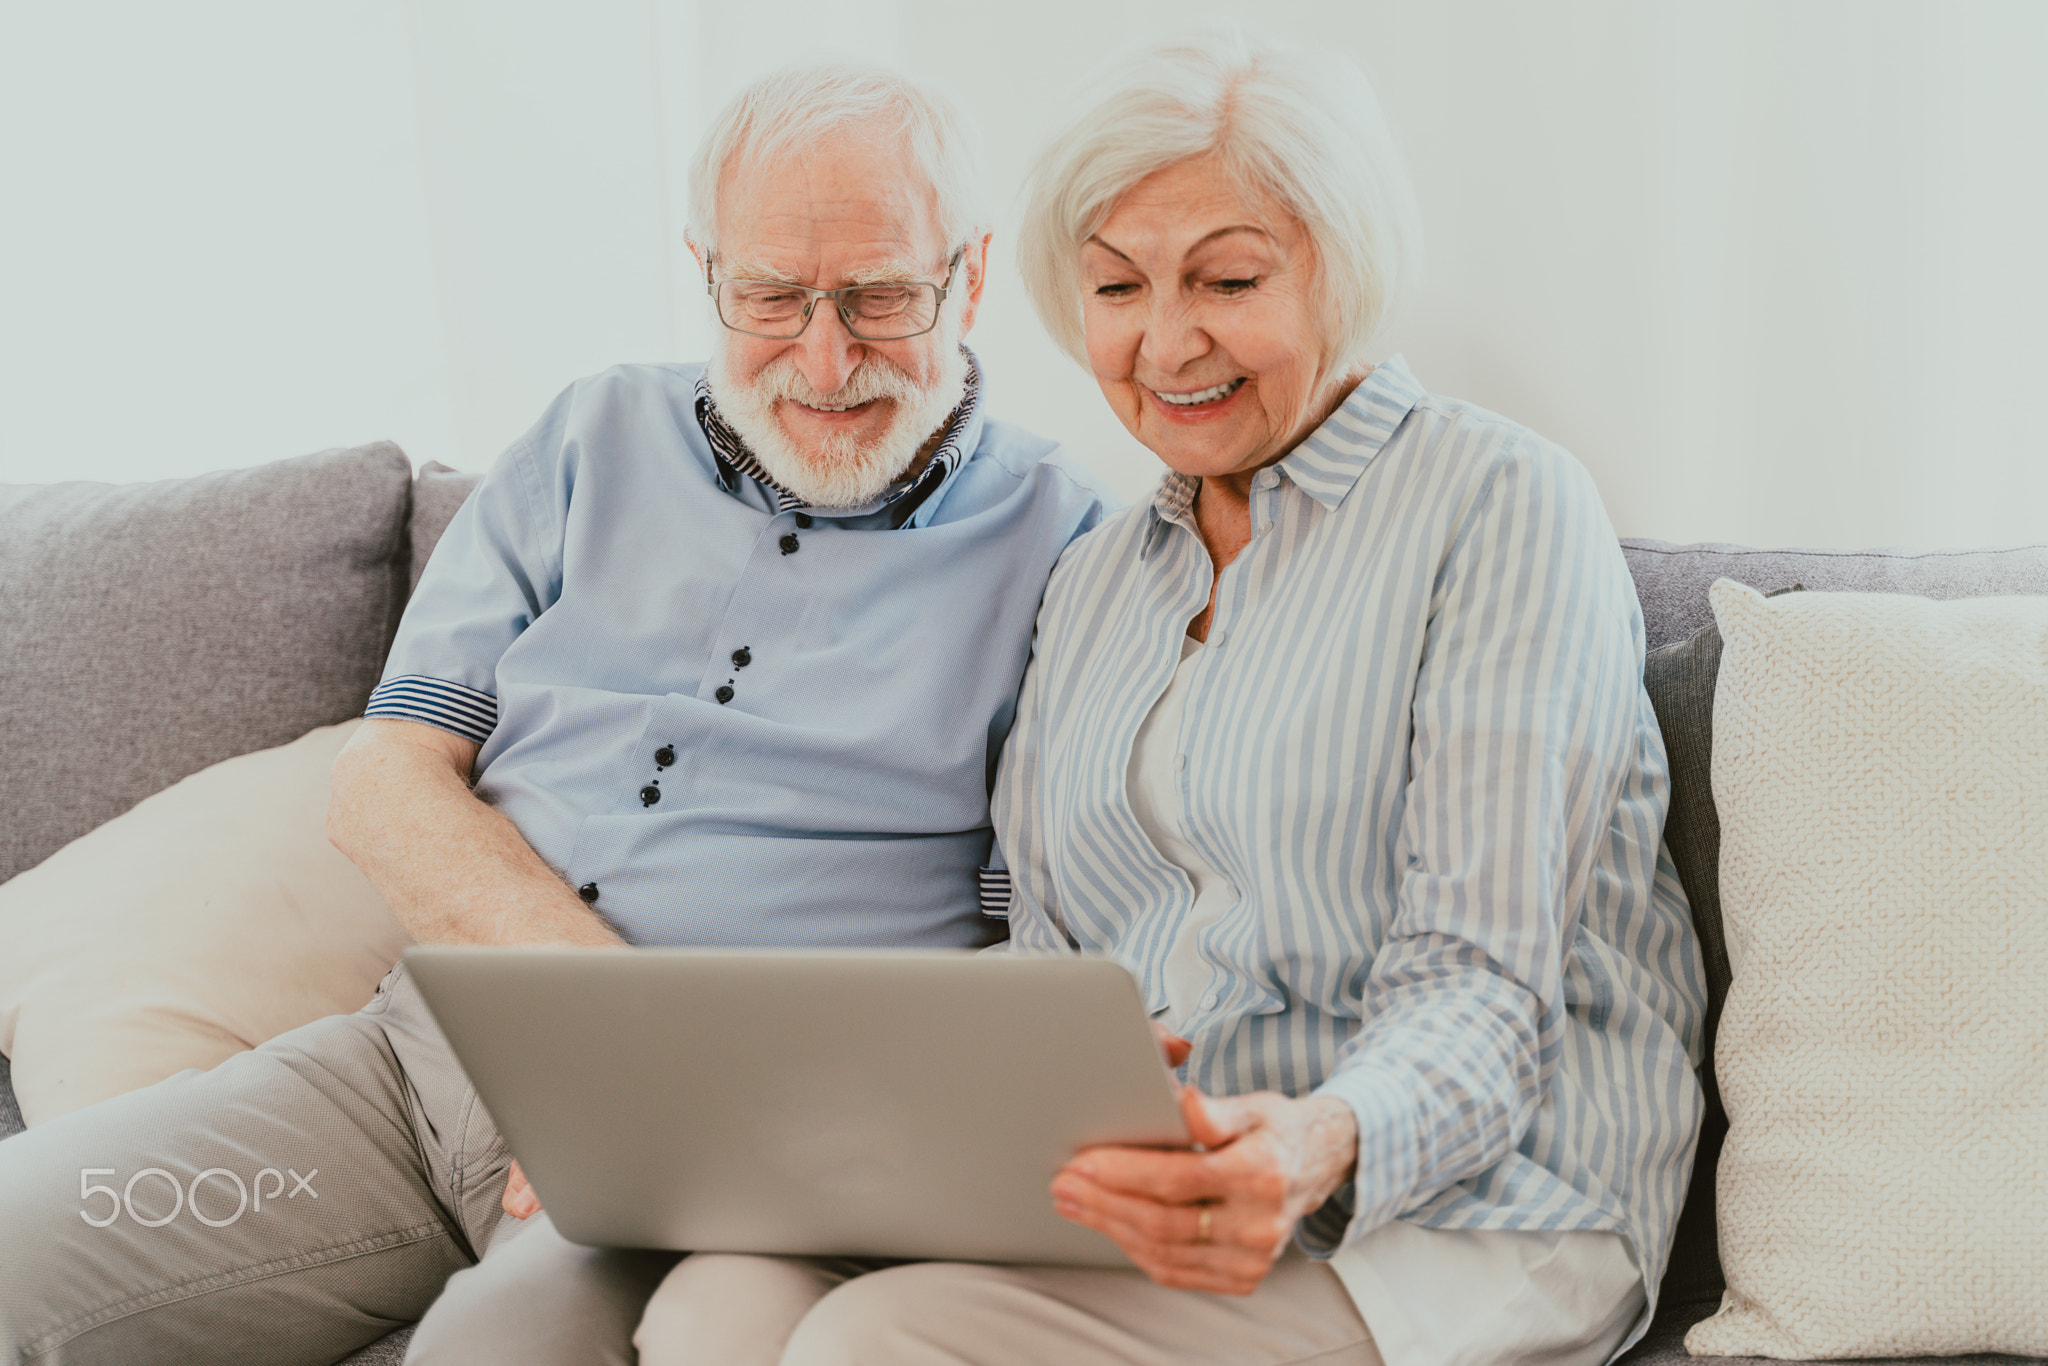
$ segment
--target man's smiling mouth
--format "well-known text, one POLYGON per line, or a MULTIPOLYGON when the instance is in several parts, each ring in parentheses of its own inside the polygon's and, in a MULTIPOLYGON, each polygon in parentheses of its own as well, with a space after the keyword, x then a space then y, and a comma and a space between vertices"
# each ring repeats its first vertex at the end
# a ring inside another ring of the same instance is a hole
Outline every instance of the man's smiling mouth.
POLYGON ((872 399, 860 403, 834 406, 819 404, 808 404, 792 399, 787 401, 810 411, 835 414, 856 411, 867 407, 879 401, 872 399))

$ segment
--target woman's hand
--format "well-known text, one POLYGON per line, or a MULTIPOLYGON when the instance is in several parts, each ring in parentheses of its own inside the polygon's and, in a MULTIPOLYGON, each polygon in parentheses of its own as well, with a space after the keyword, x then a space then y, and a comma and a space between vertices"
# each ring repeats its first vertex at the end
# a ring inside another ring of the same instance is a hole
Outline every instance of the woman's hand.
POLYGON ((1153 1020, 1151 1026, 1166 1065, 1170 1069, 1178 1069, 1192 1053, 1192 1042, 1174 1034, 1161 1022, 1153 1020))
POLYGON ((542 1208, 541 1202, 516 1159, 511 1164, 506 1187, 501 1202, 506 1214, 523 1220, 539 1212, 542 1208))
POLYGON ((1110 1236, 1157 1284, 1243 1296, 1255 1290, 1287 1245, 1299 1220, 1320 1206, 1349 1177, 1357 1158, 1356 1116, 1339 1100, 1321 1097, 1295 1100, 1268 1091, 1228 1098, 1208 1098, 1193 1087, 1183 1087, 1179 1099, 1190 1134, 1206 1151, 1188 1152, 1101 1146, 1081 1151, 1056 1177, 1051 1188, 1058 1214, 1110 1236))

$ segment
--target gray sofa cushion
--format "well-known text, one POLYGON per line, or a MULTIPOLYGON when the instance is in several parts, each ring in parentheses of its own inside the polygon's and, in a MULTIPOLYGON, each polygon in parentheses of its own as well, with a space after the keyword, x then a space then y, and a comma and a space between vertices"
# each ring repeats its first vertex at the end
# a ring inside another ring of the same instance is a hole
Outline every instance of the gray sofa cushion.
POLYGON ((408 594, 415 588, 434 547, 456 512, 480 481, 482 475, 455 470, 439 462, 431 461, 421 467, 413 483, 409 533, 409 567, 408 594))
POLYGON ((7 794, 8 819, 0 824, 0 880, 5 880, 160 789, 219 760, 293 740, 310 729, 358 715, 379 671, 402 601, 410 466, 396 445, 380 443, 182 480, 130 485, 83 483, 0 486, 0 788, 7 794))
POLYGON ((335 1366, 402 1366, 405 1354, 415 1330, 412 1324, 394 1331, 385 1337, 360 1349, 341 1361, 335 1366))
POLYGON ((1706 592, 1716 578, 1727 577, 1764 591, 1797 582, 1814 591, 1899 592, 1941 599, 2014 594, 2048 594, 2048 544, 1979 551, 1910 551, 1758 550, 1716 543, 1678 545, 1652 540, 1631 539, 1621 542, 1642 604, 1650 650, 1684 638, 1713 621, 1706 592))
POLYGON ((1714 1205, 1714 1174, 1728 1125, 1713 1072, 1712 1047, 1731 976, 1720 919, 1718 880, 1719 824, 1711 793, 1712 704, 1722 644, 1717 628, 1710 623, 1686 638, 1649 652, 1644 680, 1663 734, 1673 779, 1664 839, 1688 896, 1691 914, 1701 944, 1710 995, 1705 1030, 1706 1061, 1699 1071, 1707 1102, 1687 1199, 1677 1229, 1660 1293, 1684 1301, 1717 1299, 1725 1283, 1719 1260, 1714 1205))
POLYGON ((4 1055, 0 1055, 0 1140, 22 1131, 26 1127, 11 1084, 11 1064, 4 1055))

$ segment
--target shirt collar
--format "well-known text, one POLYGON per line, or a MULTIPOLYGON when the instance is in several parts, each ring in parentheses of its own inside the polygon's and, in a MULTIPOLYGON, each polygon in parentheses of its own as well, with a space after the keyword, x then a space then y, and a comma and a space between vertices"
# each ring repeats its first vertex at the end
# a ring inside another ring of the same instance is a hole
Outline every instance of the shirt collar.
MULTIPOLYGON (((978 360, 972 351, 963 345, 968 369, 962 399, 945 421, 938 447, 918 475, 897 482, 869 508, 843 510, 849 515, 889 509, 891 528, 904 527, 965 462, 977 427, 981 381, 978 360)), ((738 476, 753 478, 775 497, 781 512, 809 507, 802 498, 778 485, 715 405, 705 374, 700 374, 695 389, 695 415, 717 462, 721 482, 730 492, 738 476)))
MULTIPOLYGON (((1402 357, 1396 356, 1375 367, 1330 417, 1276 464, 1275 469, 1328 509, 1335 510, 1425 392, 1402 357)), ((1169 470, 1154 495, 1152 509, 1159 522, 1180 522, 1189 515, 1201 480, 1169 470)))

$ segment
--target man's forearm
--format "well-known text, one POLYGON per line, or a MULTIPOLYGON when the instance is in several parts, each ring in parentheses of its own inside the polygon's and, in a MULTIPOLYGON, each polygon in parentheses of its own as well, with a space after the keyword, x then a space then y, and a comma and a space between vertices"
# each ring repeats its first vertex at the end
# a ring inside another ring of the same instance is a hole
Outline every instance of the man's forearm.
POLYGON ((412 936, 421 943, 619 945, 621 938, 542 861, 508 819, 479 800, 469 788, 466 775, 476 747, 408 721, 368 721, 336 759, 328 823, 330 841, 362 869, 412 936))

